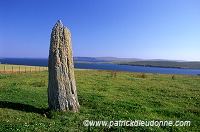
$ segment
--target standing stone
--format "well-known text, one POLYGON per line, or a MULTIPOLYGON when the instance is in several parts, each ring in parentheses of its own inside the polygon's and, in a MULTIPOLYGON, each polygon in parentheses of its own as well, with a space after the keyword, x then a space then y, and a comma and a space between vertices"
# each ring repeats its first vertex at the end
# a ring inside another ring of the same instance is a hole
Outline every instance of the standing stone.
POLYGON ((49 55, 48 66, 49 70, 49 74, 48 95, 48 101, 49 107, 51 110, 62 111, 66 111, 70 110, 71 111, 78 112, 80 107, 78 102, 76 86, 74 74, 74 66, 72 53, 71 36, 69 29, 68 29, 62 24, 61 20, 58 20, 58 21, 55 25, 52 30, 51 37, 49 55))

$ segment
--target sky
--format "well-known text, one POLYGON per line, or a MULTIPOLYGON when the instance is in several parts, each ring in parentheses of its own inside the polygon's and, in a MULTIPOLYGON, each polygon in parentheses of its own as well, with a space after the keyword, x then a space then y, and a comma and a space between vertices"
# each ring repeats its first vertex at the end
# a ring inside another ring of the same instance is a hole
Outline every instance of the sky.
POLYGON ((0 57, 29 58, 48 58, 51 32, 53 27, 60 18, 62 22, 71 32, 72 36, 72 41, 73 55, 76 57, 110 57, 129 58, 152 59, 186 60, 191 61, 200 61, 200 0, 0 0, 0 57))

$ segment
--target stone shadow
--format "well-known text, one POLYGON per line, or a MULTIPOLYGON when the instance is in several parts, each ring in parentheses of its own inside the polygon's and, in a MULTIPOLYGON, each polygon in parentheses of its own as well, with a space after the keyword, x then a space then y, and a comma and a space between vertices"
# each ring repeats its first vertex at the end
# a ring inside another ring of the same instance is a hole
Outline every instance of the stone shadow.
POLYGON ((17 103, 5 101, 0 101, 0 108, 6 108, 15 110, 19 110, 24 112, 33 113, 37 113, 43 115, 43 116, 47 114, 45 113, 48 113, 49 110, 47 109, 36 108, 36 107, 26 104, 17 103))

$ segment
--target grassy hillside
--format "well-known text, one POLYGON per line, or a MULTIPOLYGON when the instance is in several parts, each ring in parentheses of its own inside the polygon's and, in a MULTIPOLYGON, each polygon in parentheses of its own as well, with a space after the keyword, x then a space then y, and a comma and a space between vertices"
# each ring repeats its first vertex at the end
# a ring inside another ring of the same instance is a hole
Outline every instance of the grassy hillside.
POLYGON ((48 69, 47 67, 33 66, 20 65, 16 65, 4 64, 0 64, 0 73, 3 73, 5 69, 7 74, 8 73, 15 72, 20 72, 18 71, 23 72, 27 72, 40 71, 44 71, 48 69), (6 69, 5 68, 6 66, 6 69))
POLYGON ((112 62, 110 63, 125 65, 141 66, 157 67, 161 67, 174 68, 189 69, 200 69, 200 62, 182 62, 166 61, 119 61, 117 62, 112 62))
POLYGON ((103 131, 156 131, 160 132, 165 131, 198 131, 200 128, 200 112, 199 108, 200 92, 200 76, 184 75, 175 75, 155 74, 146 74, 126 72, 118 72, 95 70, 84 70, 76 69, 75 71, 79 102, 81 106, 80 113, 64 112, 60 113, 47 110, 47 96, 48 72, 21 73, 5 74, 0 74, 0 131, 62 131, 103 131), (187 126, 177 127, 173 126, 149 127, 127 127, 123 126, 119 127, 89 127, 83 126, 83 120, 92 120, 96 121, 100 120, 107 121, 132 120, 140 120, 149 121, 153 120, 176 121, 191 121, 191 126, 187 126))

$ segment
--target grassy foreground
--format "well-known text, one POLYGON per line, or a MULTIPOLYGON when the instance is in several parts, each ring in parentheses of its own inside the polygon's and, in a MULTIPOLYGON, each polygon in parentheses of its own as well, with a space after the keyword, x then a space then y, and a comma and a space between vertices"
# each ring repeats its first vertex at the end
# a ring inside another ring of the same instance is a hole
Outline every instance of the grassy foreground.
POLYGON ((55 112, 46 110, 48 106, 47 102, 48 72, 44 71, 42 72, 26 73, 0 74, 0 131, 51 131, 98 131, 122 131, 126 132, 131 131, 181 131, 198 131, 200 128, 200 112, 199 108, 200 92, 200 76, 184 75, 174 75, 176 76, 161 74, 146 74, 126 72, 116 72, 96 70, 87 70, 75 69, 76 80, 79 100, 81 106, 80 113, 64 112, 55 112), (191 121, 191 126, 167 126, 155 127, 138 126, 132 127, 128 126, 112 127, 91 127, 83 126, 83 120, 104 121, 135 120, 139 120, 150 121, 154 120, 175 121, 191 121))

